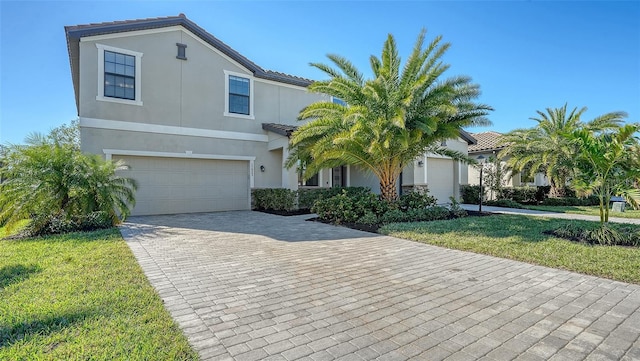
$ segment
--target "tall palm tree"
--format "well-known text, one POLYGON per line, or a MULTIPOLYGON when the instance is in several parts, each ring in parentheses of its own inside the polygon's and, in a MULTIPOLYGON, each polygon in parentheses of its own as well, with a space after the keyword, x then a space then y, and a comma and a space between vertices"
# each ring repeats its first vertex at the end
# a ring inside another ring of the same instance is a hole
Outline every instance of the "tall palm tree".
POLYGON ((598 117, 587 123, 581 122, 581 117, 587 108, 575 108, 567 113, 567 104, 560 108, 546 108, 546 112, 537 111, 538 117, 529 118, 539 123, 534 127, 527 129, 517 129, 506 134, 501 137, 500 144, 506 146, 500 155, 507 159, 507 164, 513 173, 527 171, 531 177, 538 173, 544 173, 549 181, 551 188, 550 197, 564 197, 564 189, 574 172, 576 145, 565 136, 582 127, 594 130, 609 130, 618 128, 626 116, 625 112, 612 112, 598 117))
POLYGON ((441 43, 441 36, 437 37, 423 49, 426 31, 422 30, 409 57, 401 70, 401 62, 394 37, 389 35, 383 46, 381 57, 370 56, 370 62, 373 78, 365 79, 361 72, 348 60, 338 55, 327 55, 335 67, 318 63, 310 64, 330 76, 329 80, 315 82, 308 87, 310 91, 326 94, 342 100, 346 105, 325 101, 313 103, 302 110, 298 119, 310 121, 294 131, 291 140, 292 152, 286 164, 289 168, 301 161, 306 163, 305 177, 309 177, 322 169, 343 165, 353 165, 372 172, 379 180, 382 199, 391 201, 397 198, 396 182, 403 168, 421 154, 428 152, 449 156, 460 160, 467 159, 463 154, 440 147, 441 140, 458 137, 462 127, 491 124, 484 116, 491 110, 489 106, 471 102, 480 95, 478 84, 472 84, 470 78, 461 76, 440 80, 442 74, 450 67, 440 60, 449 47, 449 43, 441 43))

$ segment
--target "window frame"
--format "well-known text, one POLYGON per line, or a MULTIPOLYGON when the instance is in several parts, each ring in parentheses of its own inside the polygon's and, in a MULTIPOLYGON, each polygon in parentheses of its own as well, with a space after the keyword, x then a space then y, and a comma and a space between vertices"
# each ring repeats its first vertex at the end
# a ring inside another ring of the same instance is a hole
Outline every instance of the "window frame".
POLYGON ((143 105, 141 87, 141 69, 143 53, 109 46, 96 43, 96 45, 98 52, 98 89, 96 99, 98 101, 102 101, 141 106, 143 105), (133 56, 135 60, 134 88, 135 92, 134 99, 118 98, 117 97, 105 96, 104 92, 105 78, 105 51, 119 53, 125 55, 133 56))
POLYGON ((255 119, 254 100, 254 78, 247 74, 224 70, 225 88, 225 96, 224 103, 225 101, 224 111, 223 115, 227 117, 231 117, 247 119, 255 119), (245 114, 237 113, 230 112, 230 77, 236 77, 246 79, 249 81, 249 114, 245 114))

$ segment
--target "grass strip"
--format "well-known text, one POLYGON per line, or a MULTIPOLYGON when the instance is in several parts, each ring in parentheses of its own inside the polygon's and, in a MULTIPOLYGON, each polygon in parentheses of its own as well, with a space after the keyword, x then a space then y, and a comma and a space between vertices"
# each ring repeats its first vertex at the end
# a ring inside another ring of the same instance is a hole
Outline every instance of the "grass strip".
MULTIPOLYGON (((494 215, 486 217, 468 217, 442 221, 388 224, 380 229, 380 233, 438 246, 500 257, 612 279, 625 282, 640 284, 640 248, 613 246, 596 246, 583 244, 562 239, 542 233, 551 230, 569 222, 579 226, 589 227, 592 222, 582 221, 574 221, 515 215, 494 215)), ((615 223, 611 225, 612 229, 616 227, 615 223)))

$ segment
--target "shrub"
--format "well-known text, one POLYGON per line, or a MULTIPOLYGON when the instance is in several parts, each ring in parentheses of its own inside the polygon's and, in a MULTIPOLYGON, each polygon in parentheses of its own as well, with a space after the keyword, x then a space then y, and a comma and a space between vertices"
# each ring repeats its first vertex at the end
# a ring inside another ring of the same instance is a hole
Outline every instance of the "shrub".
POLYGON ((511 200, 512 201, 523 204, 536 204, 536 196, 537 188, 531 187, 504 187, 498 195, 499 199, 511 200))
POLYGON ((595 205, 599 204, 599 200, 597 196, 590 196, 592 197, 584 198, 567 197, 561 198, 548 198, 543 201, 542 205, 555 206, 586 206, 595 205))
POLYGON ((386 224, 387 223, 405 222, 428 221, 441 220, 450 218, 451 214, 448 208, 440 206, 433 206, 423 209, 412 209, 405 211, 398 209, 391 209, 380 217, 380 223, 386 224))
POLYGON ((504 207, 521 209, 524 207, 519 203, 509 199, 500 199, 498 200, 492 200, 485 202, 486 205, 491 206, 504 207))
POLYGON ((113 222, 108 212, 98 211, 92 212, 86 215, 75 216, 71 216, 63 212, 54 216, 43 215, 35 216, 23 232, 26 236, 31 237, 65 233, 83 231, 93 231, 101 229, 105 229, 113 227, 113 222))
POLYGON ((438 199, 428 194, 428 190, 420 190, 418 191, 412 191, 401 195, 399 199, 399 206, 401 210, 405 210, 422 209, 436 205, 438 199))
POLYGON ((266 188, 264 189, 254 189, 252 193, 253 195, 254 205, 256 209, 265 210, 280 210, 289 211, 294 209, 296 198, 296 192, 285 188, 266 188))
POLYGON ((346 222, 355 222, 365 214, 359 215, 354 211, 354 200, 347 195, 346 191, 330 198, 326 198, 317 200, 312 207, 311 210, 318 215, 321 219, 339 224, 346 222))
POLYGON ((461 185, 460 188, 462 202, 468 204, 479 204, 480 200, 479 194, 480 194, 480 185, 461 185))
POLYGON ((380 220, 382 224, 400 222, 406 222, 407 220, 407 214, 399 209, 392 209, 387 212, 381 216, 380 220))
POLYGON ((612 246, 616 245, 621 246, 640 246, 640 230, 633 226, 622 226, 613 228, 606 224, 595 228, 582 228, 570 223, 552 231, 551 233, 562 238, 598 245, 612 246))
POLYGON ((537 186, 536 189, 535 198, 537 203, 540 203, 544 201, 548 196, 550 192, 551 186, 537 186))
POLYGON ((367 211, 363 216, 358 219, 357 223, 359 223, 367 225, 375 225, 379 223, 378 218, 373 212, 369 211, 367 211))
POLYGON ((333 187, 331 188, 298 189, 298 207, 303 209, 307 208, 310 209, 317 200, 330 198, 341 193, 344 189, 348 195, 368 194, 372 192, 369 187, 333 187))
POLYGON ((451 204, 450 202, 449 211, 450 213, 453 218, 458 218, 465 217, 468 215, 467 211, 463 209, 458 201, 455 197, 449 197, 451 204))

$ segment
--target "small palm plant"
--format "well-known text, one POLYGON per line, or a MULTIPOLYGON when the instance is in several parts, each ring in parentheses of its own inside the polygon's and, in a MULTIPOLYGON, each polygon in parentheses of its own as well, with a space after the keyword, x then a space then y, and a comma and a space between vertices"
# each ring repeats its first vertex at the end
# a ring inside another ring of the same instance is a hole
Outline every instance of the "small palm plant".
POLYGON ((576 176, 574 182, 575 188, 584 192, 596 194, 599 198, 600 220, 603 225, 609 221, 609 202, 612 196, 618 194, 625 195, 632 205, 637 206, 640 202, 640 193, 632 184, 640 179, 640 154, 638 154, 638 138, 636 134, 640 129, 640 124, 632 123, 623 126, 614 131, 596 131, 586 128, 579 129, 567 135, 567 139, 576 145, 579 150, 576 155, 576 176))
POLYGON ((39 228, 49 220, 56 217, 73 218, 83 217, 95 212, 104 212, 114 225, 123 220, 130 214, 130 209, 135 203, 135 191, 137 186, 134 180, 117 176, 116 171, 125 167, 122 163, 103 160, 98 156, 83 155, 74 145, 54 141, 50 138, 37 134, 27 137, 27 145, 11 145, 5 150, 0 170, 3 180, 0 184, 0 226, 6 226, 10 229, 23 219, 39 220, 32 228, 33 233, 41 233, 39 228))

